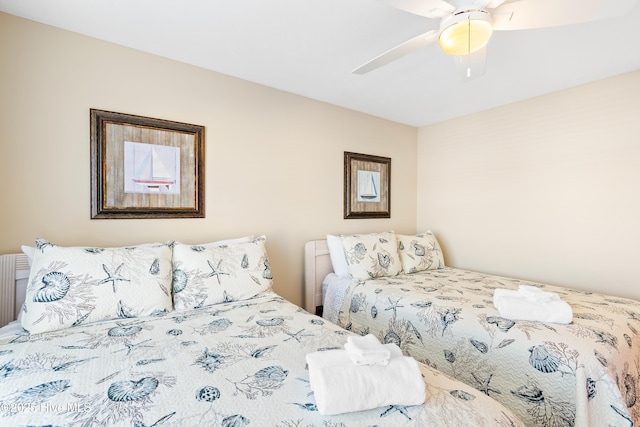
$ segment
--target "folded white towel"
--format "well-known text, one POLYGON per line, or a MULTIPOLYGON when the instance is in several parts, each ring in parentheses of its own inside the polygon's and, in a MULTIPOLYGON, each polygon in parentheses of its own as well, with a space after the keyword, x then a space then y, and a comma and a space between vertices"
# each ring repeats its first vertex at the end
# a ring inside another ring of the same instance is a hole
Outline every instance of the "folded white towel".
POLYGON ((350 336, 344 346, 352 362, 358 365, 371 365, 386 366, 388 363, 391 355, 389 350, 372 334, 368 334, 365 336, 350 336))
POLYGON ((504 289, 495 289, 494 293, 493 302, 501 317, 507 318, 513 320, 518 320, 535 321, 567 324, 572 322, 573 314, 570 305, 561 299, 557 294, 548 292, 540 291, 543 294, 537 297, 534 295, 537 291, 526 290, 522 291, 524 292, 504 289))
POLYGON ((558 294, 551 292, 544 291, 534 286, 526 285, 519 285, 518 293, 523 296, 529 299, 539 301, 544 301, 559 300, 560 298, 558 294))
POLYGON ((426 396, 426 386, 418 364, 414 358, 403 356, 401 350, 394 344, 385 345, 391 355, 388 366, 353 365, 346 350, 332 350, 310 353, 305 356, 308 365, 310 385, 314 395, 318 412, 324 416, 371 409, 391 405, 416 405, 424 403, 426 396))

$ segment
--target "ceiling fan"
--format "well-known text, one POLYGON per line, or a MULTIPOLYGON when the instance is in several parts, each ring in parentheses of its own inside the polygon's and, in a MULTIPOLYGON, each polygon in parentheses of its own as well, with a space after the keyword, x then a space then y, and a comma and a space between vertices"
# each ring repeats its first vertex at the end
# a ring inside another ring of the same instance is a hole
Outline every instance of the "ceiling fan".
POLYGON ((439 30, 431 30, 412 38, 372 59, 354 70, 353 74, 365 74, 430 44, 437 40, 443 52, 453 56, 454 61, 464 80, 469 80, 483 75, 486 58, 486 46, 494 30, 520 30, 577 24, 611 18, 625 14, 635 6, 638 0, 447 0, 380 0, 392 7, 427 18, 440 20, 439 30))

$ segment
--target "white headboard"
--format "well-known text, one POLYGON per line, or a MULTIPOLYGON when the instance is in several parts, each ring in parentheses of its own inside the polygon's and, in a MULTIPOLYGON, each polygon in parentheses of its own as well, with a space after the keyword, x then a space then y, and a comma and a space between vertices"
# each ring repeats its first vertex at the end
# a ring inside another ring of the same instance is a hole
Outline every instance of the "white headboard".
POLYGON ((16 319, 25 299, 26 289, 30 270, 26 254, 14 254, 0 255, 0 327, 16 319))
POLYGON ((333 270, 326 240, 313 240, 305 243, 305 308, 308 312, 318 314, 318 307, 322 305, 322 282, 326 275, 334 271, 333 270))

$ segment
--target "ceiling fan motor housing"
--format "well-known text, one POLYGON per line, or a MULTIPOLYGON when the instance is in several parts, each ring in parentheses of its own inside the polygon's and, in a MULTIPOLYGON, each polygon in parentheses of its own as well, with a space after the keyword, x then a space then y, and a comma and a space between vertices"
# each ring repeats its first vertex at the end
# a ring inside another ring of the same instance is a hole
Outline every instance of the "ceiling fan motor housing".
POLYGON ((492 34, 492 20, 491 16, 488 12, 481 10, 467 10, 457 12, 443 19, 440 26, 440 31, 438 40, 442 50, 446 53, 452 55, 463 55, 472 53, 486 46, 492 34))

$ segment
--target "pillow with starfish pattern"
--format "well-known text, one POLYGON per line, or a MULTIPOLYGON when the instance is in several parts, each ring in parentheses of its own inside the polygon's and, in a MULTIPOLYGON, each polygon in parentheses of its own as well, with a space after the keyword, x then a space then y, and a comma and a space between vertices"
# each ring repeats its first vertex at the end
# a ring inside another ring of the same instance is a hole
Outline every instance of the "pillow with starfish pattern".
POLYGON ((43 239, 37 239, 21 319, 22 327, 32 334, 62 329, 87 323, 117 318, 127 318, 162 314, 172 310, 171 286, 172 274, 171 266, 172 242, 115 248, 81 247, 64 247, 53 244, 43 239))
POLYGON ((175 244, 173 250, 173 293, 174 309, 179 310, 186 310, 224 302, 228 302, 248 299, 260 294, 271 290, 272 282, 272 275, 266 251, 265 236, 261 236, 250 242, 219 246, 211 244, 190 245, 179 243, 175 244))

